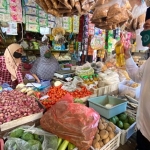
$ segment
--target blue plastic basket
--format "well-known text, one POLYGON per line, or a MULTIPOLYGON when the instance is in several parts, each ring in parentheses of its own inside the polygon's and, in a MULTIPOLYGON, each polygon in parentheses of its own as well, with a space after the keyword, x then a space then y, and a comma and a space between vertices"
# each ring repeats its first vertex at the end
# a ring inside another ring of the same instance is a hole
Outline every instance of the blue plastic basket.
POLYGON ((102 116, 108 119, 109 119, 121 113, 126 111, 127 103, 127 101, 125 100, 110 96, 109 96, 105 95, 107 96, 103 96, 91 98, 88 99, 89 105, 89 107, 93 108, 95 110, 102 116), (108 108, 104 106, 107 104, 112 104, 113 106, 112 108, 108 108))

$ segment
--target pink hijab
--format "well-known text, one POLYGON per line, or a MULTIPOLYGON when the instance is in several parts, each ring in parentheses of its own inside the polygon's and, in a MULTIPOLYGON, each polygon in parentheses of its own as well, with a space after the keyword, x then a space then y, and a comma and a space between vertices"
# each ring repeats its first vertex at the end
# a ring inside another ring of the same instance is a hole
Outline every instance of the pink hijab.
POLYGON ((14 81, 17 79, 17 69, 20 63, 21 63, 21 59, 19 59, 21 58, 17 59, 14 57, 13 56, 14 52, 19 49, 22 48, 19 44, 14 43, 10 45, 9 45, 6 49, 4 54, 6 67, 9 72, 10 72, 11 76, 11 80, 14 81))

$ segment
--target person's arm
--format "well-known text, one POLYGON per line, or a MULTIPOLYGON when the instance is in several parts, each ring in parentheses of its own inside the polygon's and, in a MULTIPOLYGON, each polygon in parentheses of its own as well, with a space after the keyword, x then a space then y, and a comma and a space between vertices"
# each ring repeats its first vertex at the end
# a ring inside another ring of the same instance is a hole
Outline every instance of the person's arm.
POLYGON ((34 77, 38 84, 39 82, 40 84, 40 81, 37 75, 37 68, 39 61, 39 59, 37 59, 34 63, 30 71, 31 75, 34 77))
POLYGON ((131 56, 129 49, 125 49, 125 54, 126 64, 126 68, 129 75, 132 80, 138 83, 140 83, 142 79, 145 66, 145 64, 141 65, 143 66, 138 67, 131 56))
POLYGON ((19 65, 17 69, 17 75, 16 73, 17 77, 18 84, 23 82, 23 78, 21 70, 22 69, 22 65, 19 65))
POLYGON ((36 74, 32 74, 32 75, 35 79, 37 82, 38 83, 40 83, 40 81, 36 74))

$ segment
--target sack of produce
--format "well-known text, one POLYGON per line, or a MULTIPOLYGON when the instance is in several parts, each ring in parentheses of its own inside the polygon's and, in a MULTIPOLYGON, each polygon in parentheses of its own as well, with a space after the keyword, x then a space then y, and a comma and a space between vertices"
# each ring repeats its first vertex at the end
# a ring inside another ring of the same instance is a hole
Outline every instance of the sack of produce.
POLYGON ((87 63, 82 66, 77 66, 76 71, 75 73, 79 76, 89 76, 94 74, 94 69, 92 68, 90 63, 87 63))
POLYGON ((8 138, 8 139, 5 144, 5 150, 13 150, 42 150, 40 149, 46 150, 50 149, 57 150, 58 144, 58 138, 57 136, 47 132, 41 129, 33 127, 34 126, 22 126, 20 127, 15 129, 9 133, 8 138))
POLYGON ((92 109, 85 106, 81 104, 75 103, 73 103, 73 98, 69 95, 67 94, 62 100, 58 102, 46 112, 40 121, 41 127, 45 130, 57 135, 58 136, 63 139, 67 140, 76 146, 81 150, 87 150, 92 145, 92 141, 96 133, 98 124, 100 118, 99 114, 92 109))

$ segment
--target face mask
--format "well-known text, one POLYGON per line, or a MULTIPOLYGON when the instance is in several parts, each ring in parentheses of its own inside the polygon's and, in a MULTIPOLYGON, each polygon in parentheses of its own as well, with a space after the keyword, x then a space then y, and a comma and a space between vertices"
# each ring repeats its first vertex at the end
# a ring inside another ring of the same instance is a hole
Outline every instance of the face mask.
POLYGON ((50 58, 51 56, 51 52, 46 52, 44 55, 45 58, 50 58))
POLYGON ((150 45, 150 30, 146 30, 148 31, 142 31, 140 35, 142 36, 142 45, 144 46, 148 46, 149 43, 150 45))
POLYGON ((14 52, 13 56, 16 58, 21 58, 22 56, 22 54, 17 52, 14 52))

